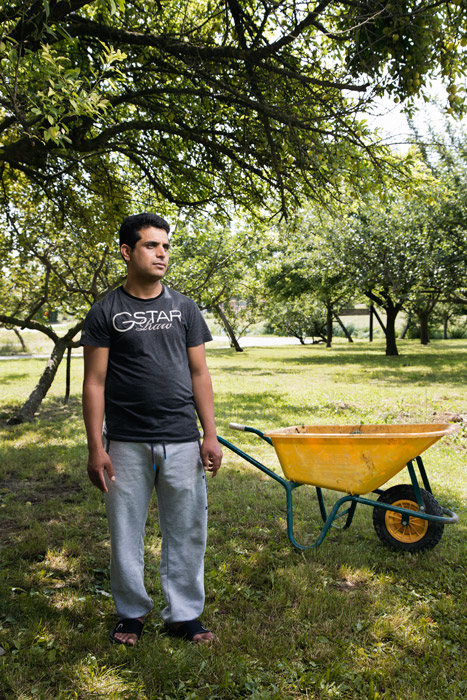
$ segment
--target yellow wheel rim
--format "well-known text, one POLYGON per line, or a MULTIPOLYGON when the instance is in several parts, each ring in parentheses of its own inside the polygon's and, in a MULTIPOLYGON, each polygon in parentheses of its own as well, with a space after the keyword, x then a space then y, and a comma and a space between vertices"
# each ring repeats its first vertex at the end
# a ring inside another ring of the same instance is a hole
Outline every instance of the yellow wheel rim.
MULTIPOLYGON (((415 517, 410 517, 409 525, 402 525, 402 514, 397 512, 387 511, 385 515, 385 522, 388 533, 395 539, 404 543, 412 543, 420 541, 425 535, 428 529, 429 521, 415 517)), ((393 502, 392 505, 409 510, 418 511, 418 504, 410 500, 403 499, 393 502)))

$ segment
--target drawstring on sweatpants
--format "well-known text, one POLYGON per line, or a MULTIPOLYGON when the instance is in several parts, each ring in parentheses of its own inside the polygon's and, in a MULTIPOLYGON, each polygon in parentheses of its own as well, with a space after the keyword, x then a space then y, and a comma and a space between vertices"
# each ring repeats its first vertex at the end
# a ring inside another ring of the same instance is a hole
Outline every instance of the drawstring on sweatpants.
MULTIPOLYGON (((156 471, 154 444, 152 442, 151 445, 151 450, 152 460, 154 471, 156 471)), ((162 443, 163 448, 164 460, 168 459, 167 458, 167 454, 166 447, 165 443, 162 443)))

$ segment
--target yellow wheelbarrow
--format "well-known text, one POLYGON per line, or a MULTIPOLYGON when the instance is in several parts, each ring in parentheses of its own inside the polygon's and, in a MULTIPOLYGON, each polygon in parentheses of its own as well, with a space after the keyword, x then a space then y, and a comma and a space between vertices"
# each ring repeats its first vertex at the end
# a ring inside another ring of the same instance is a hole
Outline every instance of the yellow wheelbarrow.
POLYGON ((219 442, 282 485, 286 490, 287 532, 291 544, 299 550, 305 550, 320 545, 337 519, 346 517, 343 529, 350 527, 358 503, 373 507, 373 525, 378 536, 384 544, 398 550, 417 551, 433 548, 441 539, 445 524, 458 522, 457 515, 439 504, 433 496, 421 455, 429 447, 442 437, 457 432, 460 426, 452 424, 352 425, 341 426, 329 425, 307 426, 301 425, 265 432, 232 422, 230 428, 255 434, 275 448, 285 479, 268 468, 230 442, 219 436, 219 442), (295 539, 293 529, 293 491, 304 483, 315 487, 321 516, 324 524, 316 541, 309 545, 300 544, 295 539), (406 466, 412 484, 397 485, 385 490, 379 488, 406 466), (345 492, 345 496, 338 499, 328 514, 321 489, 345 492), (419 485, 414 466, 414 460, 418 467, 423 487, 419 485), (370 492, 378 495, 378 500, 362 497, 370 492))

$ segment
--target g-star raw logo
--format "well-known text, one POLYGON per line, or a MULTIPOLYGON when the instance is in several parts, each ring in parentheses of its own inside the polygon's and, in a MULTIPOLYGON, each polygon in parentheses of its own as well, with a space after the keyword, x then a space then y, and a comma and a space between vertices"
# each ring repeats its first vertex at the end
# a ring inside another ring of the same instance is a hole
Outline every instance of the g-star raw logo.
POLYGON ((112 320, 114 329, 119 332, 124 333, 136 327, 136 331, 166 330, 172 327, 174 319, 181 321, 181 312, 178 310, 172 310, 168 312, 152 310, 146 311, 138 311, 133 313, 127 312, 121 312, 115 315, 112 320))

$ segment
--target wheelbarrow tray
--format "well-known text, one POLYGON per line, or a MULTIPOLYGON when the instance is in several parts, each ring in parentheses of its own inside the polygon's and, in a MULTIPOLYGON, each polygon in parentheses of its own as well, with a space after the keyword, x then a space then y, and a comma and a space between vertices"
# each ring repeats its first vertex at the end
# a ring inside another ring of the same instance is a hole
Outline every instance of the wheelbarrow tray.
POLYGON ((456 432, 458 426, 454 424, 435 423, 431 424, 365 425, 338 425, 292 426, 263 433, 272 441, 285 476, 289 481, 352 494, 367 494, 377 489, 405 467, 409 461, 418 456, 443 436, 456 432))

